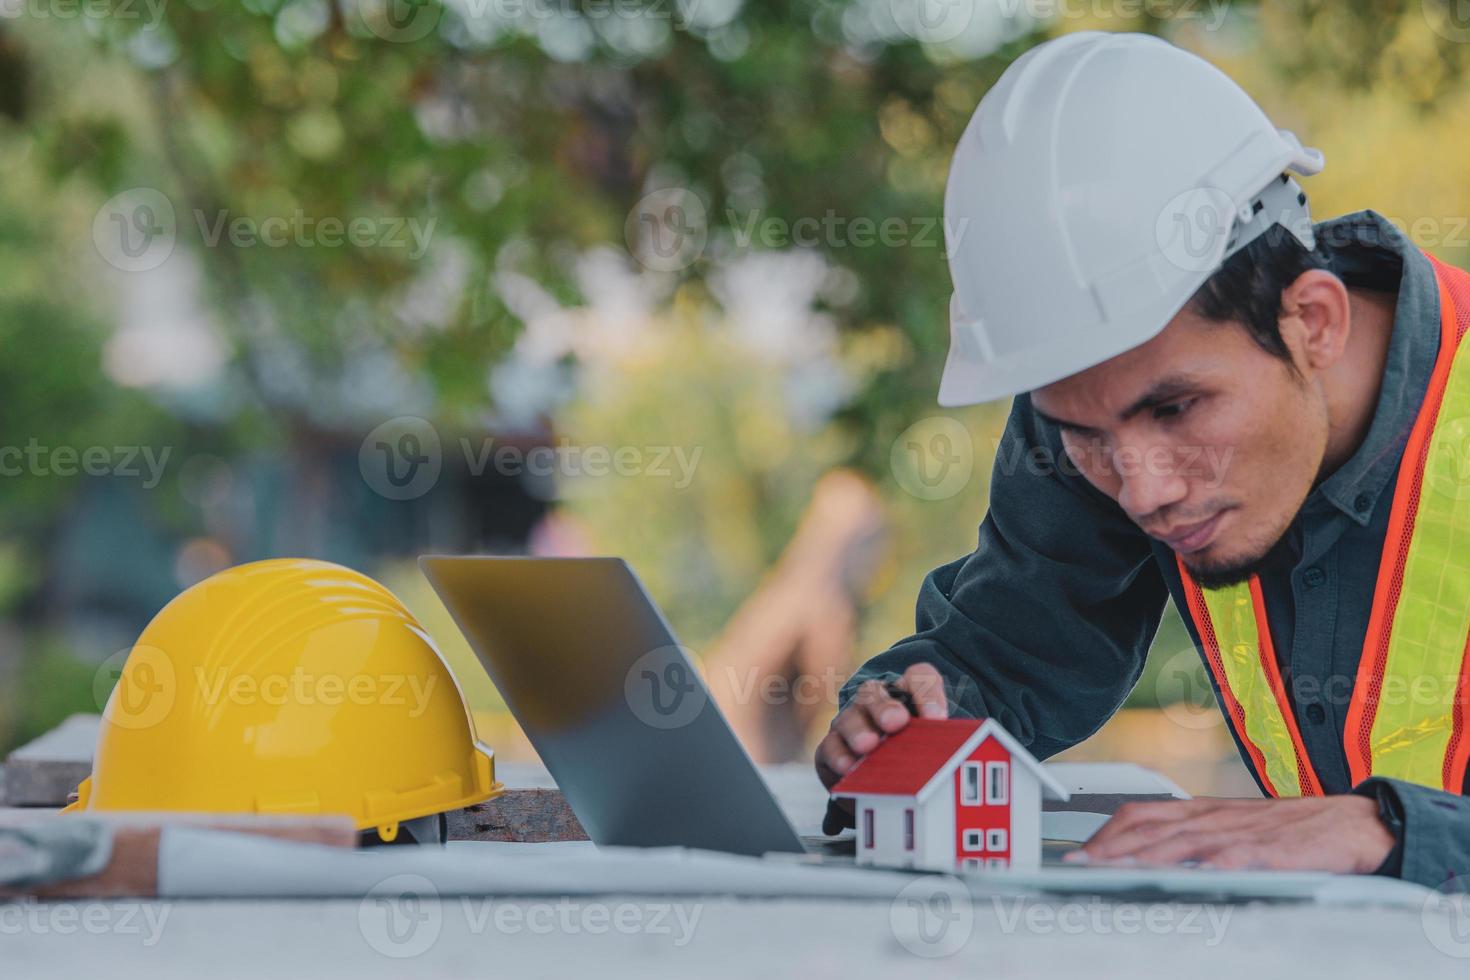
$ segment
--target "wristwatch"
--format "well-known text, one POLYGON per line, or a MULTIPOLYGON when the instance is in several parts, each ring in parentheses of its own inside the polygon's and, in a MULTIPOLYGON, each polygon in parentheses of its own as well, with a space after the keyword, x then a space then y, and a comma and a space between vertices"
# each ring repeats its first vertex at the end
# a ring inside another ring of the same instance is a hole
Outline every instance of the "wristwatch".
POLYGON ((1382 863, 1374 870, 1373 875, 1401 878, 1406 827, 1403 806, 1391 784, 1381 780, 1368 780, 1353 789, 1353 794, 1372 798, 1377 802, 1379 820, 1394 837, 1394 844, 1382 863))

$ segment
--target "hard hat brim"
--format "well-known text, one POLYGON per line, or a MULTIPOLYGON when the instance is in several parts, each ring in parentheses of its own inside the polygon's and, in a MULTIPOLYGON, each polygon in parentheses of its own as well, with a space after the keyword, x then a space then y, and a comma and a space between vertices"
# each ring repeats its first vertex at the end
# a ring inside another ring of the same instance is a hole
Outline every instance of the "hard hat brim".
POLYGON ((1032 346, 1010 355, 984 360, 969 356, 952 344, 943 370, 937 399, 940 406, 952 408, 980 404, 1036 390, 1099 365, 1141 345, 1158 336, 1195 293, 1192 287, 1180 298, 1169 298, 1133 321, 1143 326, 1128 333, 1098 331, 1089 338, 1068 337, 1056 344, 1032 346))

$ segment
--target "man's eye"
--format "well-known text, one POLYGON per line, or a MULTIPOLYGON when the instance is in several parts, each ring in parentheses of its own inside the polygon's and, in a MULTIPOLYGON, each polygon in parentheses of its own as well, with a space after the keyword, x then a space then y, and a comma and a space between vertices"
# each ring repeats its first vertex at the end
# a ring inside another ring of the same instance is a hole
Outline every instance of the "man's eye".
POLYGON ((1154 418, 1163 421, 1174 421, 1180 418, 1193 406, 1195 399, 1189 399, 1155 407, 1153 412, 1154 418))

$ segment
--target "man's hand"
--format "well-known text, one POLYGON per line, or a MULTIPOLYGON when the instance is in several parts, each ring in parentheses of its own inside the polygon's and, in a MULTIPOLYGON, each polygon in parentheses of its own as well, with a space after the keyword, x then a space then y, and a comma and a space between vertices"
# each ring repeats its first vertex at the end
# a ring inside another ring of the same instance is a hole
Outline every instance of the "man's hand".
POLYGON ((1169 864, 1192 861, 1214 868, 1237 869, 1306 870, 1371 874, 1387 856, 1396 841, 1379 819, 1376 801, 1359 795, 1338 795, 1325 797, 1261 800, 1204 799, 1127 803, 1081 849, 1066 856, 1069 861, 1169 864))
MULTIPOLYGON (((830 731, 817 746, 815 762, 820 780, 829 788, 851 769, 861 757, 874 749, 883 736, 901 730, 909 721, 910 713, 903 703, 891 695, 878 680, 868 680, 857 689, 851 702, 834 718, 830 731)), ((919 717, 947 718, 948 708, 941 675, 931 664, 921 663, 909 667, 894 686, 910 694, 919 717)))

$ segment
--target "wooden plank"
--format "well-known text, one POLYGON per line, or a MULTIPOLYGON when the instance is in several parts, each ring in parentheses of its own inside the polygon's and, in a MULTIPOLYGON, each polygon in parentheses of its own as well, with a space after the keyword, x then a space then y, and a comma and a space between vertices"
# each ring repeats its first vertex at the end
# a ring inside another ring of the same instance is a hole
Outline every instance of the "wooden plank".
POLYGON ((587 834, 558 789, 510 789, 500 797, 447 814, 448 836, 449 840, 506 841, 539 843, 557 841, 588 840, 587 834))
POLYGON ((8 806, 58 807, 64 805, 76 786, 89 775, 100 724, 100 715, 72 715, 63 724, 10 753, 5 762, 3 803, 8 806))
MULTIPOLYGON (((167 827, 186 827, 257 835, 296 842, 347 848, 355 847, 359 835, 352 821, 346 817, 326 816, 227 815, 186 813, 92 813, 86 819, 104 823, 113 829, 112 854, 105 868, 95 875, 24 891, 0 888, 0 898, 24 895, 43 898, 151 897, 158 895, 158 857, 161 834, 167 827)), ((49 821, 77 819, 34 808, 0 808, 0 827, 35 826, 49 821)))

